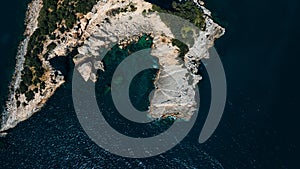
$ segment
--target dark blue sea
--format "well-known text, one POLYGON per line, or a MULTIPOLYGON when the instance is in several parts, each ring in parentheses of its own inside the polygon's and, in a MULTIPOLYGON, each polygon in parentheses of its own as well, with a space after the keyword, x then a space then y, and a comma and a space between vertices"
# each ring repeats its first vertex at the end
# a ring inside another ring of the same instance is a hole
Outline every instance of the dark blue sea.
MULTIPOLYGON (((226 73, 228 93, 225 111, 222 119, 213 136, 203 144, 198 144, 198 137, 206 117, 210 96, 210 83, 204 67, 199 70, 204 78, 199 85, 200 89, 201 104, 199 116, 195 125, 187 137, 178 145, 171 150, 158 156, 144 159, 133 159, 120 157, 109 153, 99 147, 91 141, 80 125, 73 107, 71 84, 69 79, 47 103, 43 109, 28 120, 19 124, 16 128, 12 129, 5 138, 0 138, 0 168, 6 169, 11 168, 173 168, 201 168, 250 169, 254 168, 271 169, 293 169, 299 166, 297 162, 299 144, 299 85, 299 37, 300 27, 299 20, 300 2, 295 1, 226 0, 211 0, 206 2, 207 6, 212 12, 218 23, 226 28, 226 34, 217 41, 215 46, 221 58, 226 73)), ((0 85, 1 107, 4 106, 7 94, 7 88, 14 70, 17 47, 23 36, 24 28, 23 23, 28 1, 12 0, 2 2, 0 13, 2 17, 0 35, 1 62, 0 85)))

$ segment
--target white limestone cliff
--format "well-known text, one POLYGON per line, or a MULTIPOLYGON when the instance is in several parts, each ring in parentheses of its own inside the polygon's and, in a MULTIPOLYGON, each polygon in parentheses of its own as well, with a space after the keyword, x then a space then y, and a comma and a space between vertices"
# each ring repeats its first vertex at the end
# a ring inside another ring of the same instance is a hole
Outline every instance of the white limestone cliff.
MULTIPOLYGON (((67 56, 69 49, 78 47, 79 56, 74 57, 74 62, 85 81, 90 80, 94 82, 97 80, 96 73, 97 70, 105 71, 103 64, 98 57, 100 48, 105 48, 109 50, 111 44, 117 43, 121 46, 126 44, 122 44, 124 39, 136 40, 133 38, 144 33, 152 34, 154 38, 154 43, 151 54, 159 59, 160 69, 157 80, 155 81, 156 89, 152 98, 149 113, 152 118, 162 118, 167 116, 171 116, 182 119, 187 120, 191 117, 196 106, 195 95, 195 85, 201 80, 201 76, 194 74, 198 67, 200 59, 209 58, 208 49, 213 46, 214 40, 224 34, 224 29, 217 24, 211 19, 209 11, 203 6, 202 2, 195 0, 196 4, 203 9, 205 16, 206 29, 199 32, 199 36, 194 39, 195 43, 191 46, 189 51, 185 56, 183 61, 179 61, 178 57, 179 53, 178 48, 172 45, 171 40, 175 36, 172 32, 156 12, 145 15, 143 10, 149 10, 153 5, 142 0, 132 0, 121 2, 114 0, 103 0, 98 2, 89 13, 81 17, 77 24, 70 31, 63 34, 56 32, 64 41, 47 39, 44 44, 44 47, 53 42, 58 44, 55 49, 51 51, 47 59, 40 58, 43 63, 43 67, 47 70, 44 76, 46 87, 42 92, 36 93, 34 99, 23 106, 17 107, 17 101, 20 100, 26 102, 25 96, 16 97, 16 91, 20 84, 21 78, 21 72, 23 69, 25 59, 24 57, 27 51, 27 44, 30 37, 37 27, 37 20, 39 11, 42 6, 42 0, 34 0, 28 7, 26 22, 25 40, 21 43, 17 57, 17 64, 13 80, 10 86, 10 93, 2 119, 1 124, 0 132, 12 128, 22 121, 28 119, 31 115, 40 110, 45 103, 54 93, 59 86, 64 83, 64 78, 59 71, 54 70, 50 64, 49 59, 59 56, 67 56), (137 10, 118 14, 114 16, 107 16, 110 10, 118 8, 127 8, 130 4, 134 4, 137 10), (188 79, 192 79, 192 84, 188 84, 188 79)), ((43 54, 47 53, 44 49, 43 54)))

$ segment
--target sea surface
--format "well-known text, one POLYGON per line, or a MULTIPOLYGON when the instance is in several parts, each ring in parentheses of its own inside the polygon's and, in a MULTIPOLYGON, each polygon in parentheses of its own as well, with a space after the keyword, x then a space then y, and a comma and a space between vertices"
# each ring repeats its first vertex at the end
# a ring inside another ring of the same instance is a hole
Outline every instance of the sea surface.
POLYGON ((8 94, 8 87, 12 76, 14 72, 15 63, 15 58, 20 41, 24 39, 23 34, 25 29, 24 24, 25 13, 27 9, 27 4, 31 0, 20 1, 22 0, 15 0, 11 1, 4 2, 1 6, 1 10, 2 22, 0 29, 0 46, 1 52, 0 56, 1 60, 0 63, 0 67, 2 70, 0 74, 0 99, 1 111, 2 111, 4 103, 8 94))
MULTIPOLYGON (((71 84, 70 79, 58 90, 41 111, 28 120, 19 124, 16 128, 12 129, 5 138, 0 138, 0 168, 95 168, 99 167, 106 168, 209 168, 244 169, 261 168, 265 169, 286 168, 290 169, 298 167, 296 159, 297 155, 296 151, 299 132, 298 128, 299 110, 298 106, 299 98, 299 46, 299 26, 297 13, 300 9, 300 2, 293 1, 227 0, 211 0, 206 2, 207 6, 212 12, 217 21, 227 29, 225 35, 216 42, 216 48, 221 58, 226 73, 228 89, 228 95, 225 111, 219 126, 212 137, 202 145, 197 142, 199 134, 204 123, 209 106, 210 92, 209 78, 203 66, 199 69, 204 78, 199 85, 200 89, 201 105, 197 122, 187 137, 178 145, 171 150, 159 156, 143 159, 132 159, 120 157, 109 153, 99 147, 89 139, 79 124, 73 106, 71 84)), ((24 30, 23 22, 28 1, 12 0, 3 2, 1 7, 2 24, 0 33, 1 63, 0 83, 1 106, 3 108, 7 94, 7 88, 14 70, 17 47, 22 38, 24 30)), ((71 75, 71 71, 65 70, 65 73, 71 75)), ((68 60, 63 60, 69 65, 68 60)))

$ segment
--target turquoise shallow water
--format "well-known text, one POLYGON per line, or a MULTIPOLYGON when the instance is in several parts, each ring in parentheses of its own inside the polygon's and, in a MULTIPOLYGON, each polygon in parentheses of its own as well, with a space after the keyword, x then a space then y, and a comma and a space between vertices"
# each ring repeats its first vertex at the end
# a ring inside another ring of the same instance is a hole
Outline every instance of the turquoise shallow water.
MULTIPOLYGON (((106 168, 193 168, 263 168, 267 169, 280 168, 297 168, 296 151, 299 141, 297 137, 298 112, 299 84, 298 76, 299 50, 298 46, 299 32, 299 24, 295 21, 300 7, 299 2, 293 1, 264 1, 210 0, 207 5, 219 19, 221 24, 226 27, 227 33, 217 41, 216 46, 223 62, 226 73, 228 85, 228 98, 223 118, 213 137, 204 144, 200 145, 197 141, 209 104, 209 96, 210 85, 204 67, 200 68, 204 78, 200 85, 201 106, 199 116, 196 124, 186 139, 172 150, 156 157, 145 159, 130 159, 118 157, 107 152, 95 145, 84 132, 78 122, 72 105, 71 88, 70 80, 62 86, 48 102, 41 112, 37 113, 30 119, 20 124, 5 138, 0 138, 0 168, 32 168, 38 166, 42 168, 60 168, 64 167, 83 168, 101 167, 106 168)), ((18 0, 6 1, 1 7, 2 16, 11 16, 3 18, 5 25, 1 27, 0 35, 1 59, 1 99, 6 95, 7 86, 14 68, 14 60, 17 46, 22 38, 24 13, 26 8, 25 2, 18 0)))

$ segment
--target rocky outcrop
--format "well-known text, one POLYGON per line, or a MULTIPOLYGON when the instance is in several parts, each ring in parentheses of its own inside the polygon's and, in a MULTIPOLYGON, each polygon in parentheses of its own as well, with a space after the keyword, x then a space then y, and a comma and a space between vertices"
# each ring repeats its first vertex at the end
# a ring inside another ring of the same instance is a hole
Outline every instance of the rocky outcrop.
POLYGON ((26 36, 31 36, 33 33, 38 27, 38 21, 39 13, 43 6, 43 1, 41 0, 34 0, 28 5, 28 9, 26 13, 25 23, 26 27, 24 34, 26 36))
POLYGON ((9 87, 9 92, 8 101, 7 101, 5 110, 2 113, 2 117, 0 125, 1 125, 0 132, 8 129, 13 127, 18 124, 17 123, 26 119, 29 118, 30 114, 34 114, 32 113, 25 113, 26 118, 23 113, 20 113, 17 109, 18 105, 17 107, 16 91, 19 87, 21 81, 22 71, 24 68, 25 58, 30 37, 36 29, 38 24, 38 18, 40 9, 41 11, 43 1, 41 0, 34 0, 28 5, 28 9, 26 13, 25 22, 25 26, 26 26, 24 34, 25 35, 25 39, 21 42, 18 48, 18 50, 16 58, 16 64, 15 71, 13 76, 12 81, 9 87), (21 115, 22 117, 19 116, 21 115))
POLYGON ((39 56, 43 63, 43 67, 46 71, 43 77, 45 84, 45 88, 34 95, 34 99, 28 103, 24 95, 17 96, 16 91, 19 87, 21 79, 21 72, 23 69, 28 42, 32 34, 38 26, 38 13, 42 6, 42 0, 33 0, 28 8, 26 22, 25 40, 20 44, 17 60, 17 64, 13 80, 10 87, 10 94, 3 117, 0 132, 13 127, 22 121, 27 119, 41 108, 44 104, 54 93, 59 86, 64 83, 64 77, 50 65, 49 60, 54 57, 67 55, 73 48, 78 48, 79 54, 73 58, 75 64, 85 81, 97 81, 97 70, 105 71, 103 64, 99 55, 104 53, 109 50, 112 45, 117 44, 121 47, 127 45, 130 40, 134 41, 136 37, 142 34, 151 34, 154 38, 151 54, 159 59, 160 69, 159 73, 155 82, 156 89, 151 100, 149 115, 154 118, 162 118, 170 116, 181 119, 188 120, 196 109, 195 92, 195 85, 201 80, 201 76, 196 74, 200 59, 209 57, 208 50, 213 44, 215 39, 219 37, 224 33, 224 29, 214 23, 210 16, 210 12, 203 6, 202 2, 195 0, 196 4, 203 9, 205 16, 206 30, 196 32, 193 45, 189 46, 189 52, 185 55, 183 60, 178 57, 180 51, 177 47, 172 45, 172 39, 176 37, 169 27, 162 20, 159 14, 155 12, 144 12, 151 11, 153 5, 142 0, 133 0, 120 2, 117 0, 104 0, 100 1, 93 7, 92 11, 85 15, 78 14, 79 20, 72 30, 64 33, 55 30, 56 40, 50 40, 48 36, 44 43, 44 48, 43 55, 47 53, 47 57, 39 56), (50 43, 55 43, 56 47, 52 51, 47 51, 46 48, 50 43), (22 101, 26 105, 18 106, 18 101, 22 101))
MULTIPOLYGON (((92 77, 96 74, 97 69, 90 70, 94 62, 104 57, 106 51, 108 51, 113 45, 117 44, 122 48, 134 41, 138 40, 139 35, 146 34, 150 34, 154 37, 151 55, 157 57, 160 65, 160 69, 155 82, 156 88, 151 99, 149 114, 151 118, 163 118, 171 116, 178 119, 189 120, 193 114, 197 109, 197 104, 195 100, 195 85, 201 80, 201 76, 196 74, 201 59, 209 57, 208 49, 213 45, 215 39, 219 37, 224 33, 224 29, 215 23, 208 15, 205 17, 206 29, 202 31, 188 26, 188 29, 194 31, 194 42, 190 48, 189 52, 185 55, 183 60, 179 57, 179 48, 172 45, 172 39, 177 38, 168 26, 162 20, 160 15, 155 12, 144 12, 152 9, 152 5, 141 0, 134 0, 130 2, 125 2, 118 6, 117 3, 112 0, 105 4, 98 4, 97 11, 92 17, 91 21, 84 35, 89 34, 89 39, 85 41, 83 46, 78 48, 79 54, 74 59, 78 69, 85 81, 92 77), (111 14, 110 9, 125 8, 130 3, 136 4, 137 11, 118 13, 113 16, 107 14, 111 14), (84 68, 89 71, 83 71, 84 68)), ((168 19, 177 19, 175 17, 168 19)))
POLYGON ((158 74, 157 79, 154 83, 156 87, 152 99, 151 97, 149 116, 156 119, 159 118, 173 117, 178 119, 189 120, 193 114, 197 109, 197 104, 195 98, 195 86, 191 85, 198 83, 200 79, 200 76, 194 75, 184 66, 184 62, 180 60, 179 55, 178 48, 173 46, 172 45, 171 40, 164 37, 164 41, 161 41, 161 38, 156 38, 154 42, 156 48, 152 50, 151 54, 155 56, 159 59, 160 69, 158 74))
MULTIPOLYGON (((1 125, 0 132, 4 131, 11 128, 15 127, 18 123, 27 119, 40 110, 45 103, 54 93, 59 86, 64 82, 64 78, 61 73, 53 69, 49 62, 41 56, 39 56, 42 63, 43 69, 45 69, 44 75, 42 76, 44 87, 42 87, 40 83, 39 86, 35 86, 31 85, 30 89, 34 90, 35 89, 38 91, 32 94, 33 99, 29 100, 24 93, 19 93, 20 85, 22 81, 22 72, 25 66, 25 63, 28 45, 30 38, 34 32, 38 27, 38 22, 39 12, 42 7, 42 0, 34 0, 28 5, 28 9, 25 20, 26 28, 24 35, 25 35, 25 39, 20 43, 18 50, 17 57, 17 61, 13 78, 9 88, 9 94, 5 109, 2 113, 1 125)), ((47 53, 44 46, 44 48, 43 54, 47 53)))
POLYGON ((92 71, 92 63, 90 62, 86 63, 84 63, 80 66, 78 68, 79 73, 80 73, 85 81, 88 81, 90 79, 92 71))

